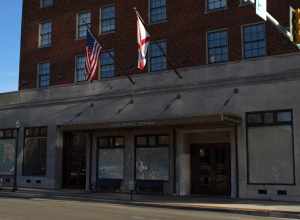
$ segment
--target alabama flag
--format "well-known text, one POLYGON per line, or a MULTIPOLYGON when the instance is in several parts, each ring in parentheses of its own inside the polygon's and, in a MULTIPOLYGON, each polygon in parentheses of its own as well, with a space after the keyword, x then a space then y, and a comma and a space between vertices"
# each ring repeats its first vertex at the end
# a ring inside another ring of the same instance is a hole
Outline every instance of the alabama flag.
POLYGON ((150 41, 150 36, 146 29, 138 12, 136 10, 137 20, 137 32, 138 50, 138 69, 142 70, 145 68, 147 60, 146 55, 147 57, 147 52, 150 41))

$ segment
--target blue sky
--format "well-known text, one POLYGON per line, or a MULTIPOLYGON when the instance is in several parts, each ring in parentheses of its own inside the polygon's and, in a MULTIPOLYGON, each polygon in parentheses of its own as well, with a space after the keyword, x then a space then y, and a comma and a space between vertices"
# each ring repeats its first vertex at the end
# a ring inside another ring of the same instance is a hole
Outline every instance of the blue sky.
POLYGON ((20 40, 21 18, 22 0, 10 0, 8 1, 3 1, 1 7, 6 10, 1 10, 0 17, 0 25, 1 29, 0 40, 0 93, 4 92, 17 90, 18 81, 19 63, 20 40))

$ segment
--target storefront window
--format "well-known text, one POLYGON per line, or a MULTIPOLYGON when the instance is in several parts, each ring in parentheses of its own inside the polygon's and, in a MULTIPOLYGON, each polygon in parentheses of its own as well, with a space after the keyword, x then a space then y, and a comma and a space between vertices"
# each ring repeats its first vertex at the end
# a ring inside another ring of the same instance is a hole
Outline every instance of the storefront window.
POLYGON ((25 131, 24 156, 23 154, 23 176, 45 176, 46 174, 47 149, 47 127, 37 127, 35 128, 26 128, 25 131))

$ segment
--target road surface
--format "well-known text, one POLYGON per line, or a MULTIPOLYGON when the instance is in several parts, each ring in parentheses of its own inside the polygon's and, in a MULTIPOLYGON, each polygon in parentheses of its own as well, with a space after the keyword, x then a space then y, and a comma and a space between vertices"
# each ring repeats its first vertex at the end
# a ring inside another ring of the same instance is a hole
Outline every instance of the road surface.
POLYGON ((136 207, 124 205, 118 205, 106 203, 79 201, 62 200, 40 199, 22 199, 4 198, 0 197, 0 220, 267 220, 278 219, 280 218, 261 217, 217 212, 195 211, 190 211, 167 209, 143 207, 136 207))

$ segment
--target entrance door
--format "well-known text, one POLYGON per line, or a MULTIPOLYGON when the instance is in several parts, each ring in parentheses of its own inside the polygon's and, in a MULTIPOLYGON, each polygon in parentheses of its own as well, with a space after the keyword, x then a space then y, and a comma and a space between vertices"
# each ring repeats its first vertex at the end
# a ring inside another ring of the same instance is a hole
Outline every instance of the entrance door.
POLYGON ((212 195, 221 195, 223 196, 230 195, 230 144, 223 144, 215 143, 211 144, 191 145, 191 194, 212 195))
POLYGON ((63 160, 63 187, 71 189, 85 189, 86 177, 86 139, 84 135, 80 134, 68 133, 64 133, 63 160))

